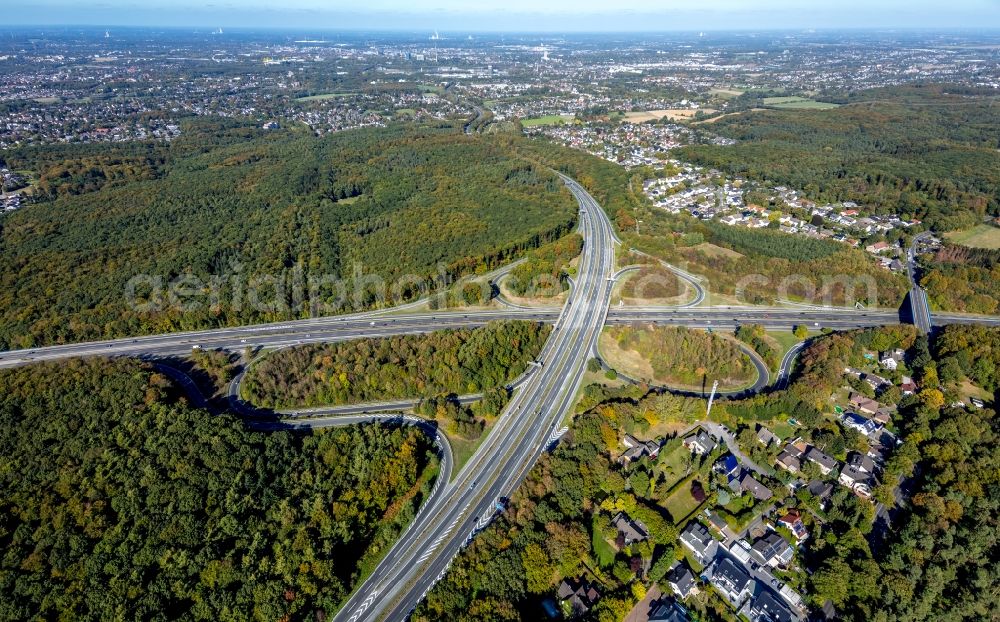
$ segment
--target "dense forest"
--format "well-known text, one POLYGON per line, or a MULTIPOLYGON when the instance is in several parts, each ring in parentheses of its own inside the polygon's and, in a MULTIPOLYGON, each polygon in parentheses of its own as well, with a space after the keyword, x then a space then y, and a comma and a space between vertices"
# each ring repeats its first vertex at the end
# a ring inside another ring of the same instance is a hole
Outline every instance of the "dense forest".
POLYGON ((639 269, 635 273, 628 275, 627 279, 621 289, 621 297, 645 300, 658 299, 669 299, 680 295, 686 288, 675 274, 647 255, 625 252, 619 258, 619 264, 623 266, 638 265, 639 269))
POLYGON ((735 336, 741 341, 749 345, 767 364, 772 371, 776 371, 780 364, 780 352, 774 340, 768 338, 765 327, 759 324, 741 324, 735 332, 735 336))
POLYGON ((583 237, 578 233, 573 233, 551 243, 544 245, 529 253, 527 260, 515 267, 505 283, 516 295, 523 296, 539 297, 556 295, 567 288, 568 265, 570 261, 579 255, 583 246, 583 237))
POLYGON ((622 287, 621 292, 622 297, 644 300, 657 299, 668 299, 681 295, 683 288, 680 279, 671 271, 657 264, 648 264, 638 269, 635 274, 629 275, 628 279, 622 287))
POLYGON ((525 371, 528 362, 537 356, 551 328, 546 325, 522 321, 494 321, 480 328, 436 331, 428 334, 405 335, 293 347, 275 351, 251 366, 243 385, 243 396, 257 406, 279 408, 378 401, 403 398, 423 398, 441 395, 477 393, 501 387, 515 379, 525 371))
POLYGON ((297 129, 263 130, 236 120, 185 119, 182 136, 168 145, 86 145, 28 148, 4 156, 13 167, 37 171, 42 202, 2 217, 0 236, 0 348, 29 347, 42 344, 295 318, 369 308, 413 297, 461 276, 494 268, 571 231, 576 225, 576 203, 555 174, 518 156, 504 137, 465 136, 452 127, 394 126, 337 133, 320 138, 297 129))
POLYGON ((926 259, 922 256, 921 284, 927 291, 930 302, 934 308, 946 311, 993 314, 1000 308, 1000 292, 996 289, 1000 280, 1000 251, 945 244, 933 255, 926 259))
POLYGON ((686 213, 673 215, 651 206, 641 191, 643 175, 632 175, 620 166, 578 151, 538 140, 518 144, 519 152, 545 163, 573 177, 586 187, 614 221, 627 249, 633 247, 704 277, 709 294, 735 296, 742 302, 750 304, 771 304, 783 298, 812 300, 816 302, 852 306, 857 302, 870 306, 899 307, 908 289, 906 278, 877 266, 865 252, 836 242, 812 240, 778 231, 749 229, 702 221, 686 213), (635 233, 636 220, 642 220, 641 233, 635 233))
POLYGON ((734 146, 692 145, 679 149, 680 156, 702 165, 719 168, 757 180, 784 184, 801 189, 810 198, 827 201, 850 200, 875 207, 881 213, 900 213, 905 219, 916 218, 935 229, 955 229, 974 224, 987 214, 1000 214, 1000 121, 996 112, 996 96, 950 92, 946 85, 895 87, 865 91, 845 97, 840 108, 820 111, 794 110, 753 111, 725 117, 712 124, 712 130, 740 141, 734 146))
POLYGON ((655 326, 651 325, 639 328, 630 326, 610 327, 607 332, 621 350, 635 352, 649 365, 653 373, 652 381, 670 386, 701 389, 704 383, 719 380, 722 387, 739 387, 750 383, 756 379, 756 370, 749 358, 734 342, 708 332, 680 327, 655 326))
POLYGON ((138 361, 92 359, 0 371, 0 539, 0 620, 51 619, 78 620, 144 619, 255 620, 316 620, 332 614, 364 573, 370 572, 430 491, 438 464, 429 438, 413 428, 360 426, 311 434, 285 432, 261 433, 247 431, 237 419, 190 409, 165 378, 144 369, 138 361))

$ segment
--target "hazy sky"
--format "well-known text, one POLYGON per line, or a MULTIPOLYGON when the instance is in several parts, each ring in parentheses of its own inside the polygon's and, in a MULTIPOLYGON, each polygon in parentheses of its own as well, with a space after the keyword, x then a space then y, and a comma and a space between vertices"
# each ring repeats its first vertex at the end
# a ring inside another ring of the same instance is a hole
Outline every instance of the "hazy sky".
POLYGON ((310 29, 431 29, 469 31, 608 31, 705 30, 784 28, 1000 28, 1000 0, 759 0, 321 0, 209 0, 200 3, 189 0, 2 0, 4 21, 9 24, 58 24, 263 27, 300 27, 310 29))

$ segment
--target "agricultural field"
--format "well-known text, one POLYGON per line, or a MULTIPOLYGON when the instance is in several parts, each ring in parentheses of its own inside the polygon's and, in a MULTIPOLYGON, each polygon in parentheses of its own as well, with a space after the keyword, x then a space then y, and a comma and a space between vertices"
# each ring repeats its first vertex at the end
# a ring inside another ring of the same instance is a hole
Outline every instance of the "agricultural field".
POLYGON ((802 97, 794 96, 784 96, 782 97, 771 97, 763 98, 762 101, 765 106, 778 109, 801 109, 824 110, 839 108, 838 104, 817 101, 802 97))
POLYGON ((1000 249, 1000 227, 982 224, 971 229, 946 233, 944 237, 950 242, 959 245, 977 248, 994 249, 1000 249))
POLYGON ((575 117, 572 115, 565 114, 567 115, 547 115, 540 117, 520 120, 523 127, 530 127, 550 125, 557 125, 565 123, 572 123, 575 117))
POLYGON ((638 123, 666 118, 671 121, 684 121, 692 119, 699 111, 707 115, 717 112, 715 109, 694 109, 685 108, 681 109, 670 109, 632 112, 625 113, 624 120, 629 122, 638 123))

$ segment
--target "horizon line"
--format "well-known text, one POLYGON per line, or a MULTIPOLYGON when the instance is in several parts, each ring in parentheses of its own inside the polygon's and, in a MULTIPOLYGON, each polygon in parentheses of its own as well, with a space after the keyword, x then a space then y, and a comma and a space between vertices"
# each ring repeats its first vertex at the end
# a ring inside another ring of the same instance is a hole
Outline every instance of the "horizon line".
POLYGON ((549 29, 523 30, 474 28, 470 29, 399 26, 354 26, 326 27, 283 25, 230 25, 216 23, 190 24, 105 23, 26 23, 9 24, 0 30, 9 30, 33 28, 91 28, 95 29, 120 28, 171 30, 209 29, 227 28, 236 31, 291 31, 306 30, 310 32, 353 32, 420 33, 431 30, 442 33, 483 34, 545 34, 568 33, 581 35, 590 34, 617 34, 640 35, 702 32, 708 34, 767 32, 827 33, 850 32, 938 32, 942 33, 957 32, 994 32, 1000 34, 1000 25, 966 26, 888 26, 884 25, 819 27, 795 26, 706 28, 680 26, 673 29, 628 30, 620 29, 597 30, 577 29, 549 29))

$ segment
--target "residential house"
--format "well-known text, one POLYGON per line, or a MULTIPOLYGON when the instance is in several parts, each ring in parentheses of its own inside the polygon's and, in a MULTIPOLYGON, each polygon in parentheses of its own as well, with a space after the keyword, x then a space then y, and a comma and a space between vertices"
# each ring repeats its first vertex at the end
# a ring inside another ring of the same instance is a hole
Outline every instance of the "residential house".
POLYGON ((860 472, 873 475, 875 472, 875 462, 871 456, 857 452, 852 452, 848 457, 847 464, 856 468, 860 472))
POLYGON ((697 434, 687 437, 683 441, 683 445, 689 449, 693 453, 697 455, 705 455, 710 453, 717 447, 717 443, 704 429, 700 429, 697 434))
POLYGON ((784 601, 794 609, 801 612, 804 611, 804 602, 802 596, 787 584, 783 584, 778 590, 778 594, 784 599, 784 601))
POLYGON ((657 603, 650 612, 648 620, 651 622, 688 622, 689 618, 687 610, 673 599, 664 599, 657 603))
POLYGON ((747 612, 747 616, 751 622, 797 622, 798 618, 783 602, 780 598, 776 597, 770 590, 762 590, 750 604, 747 612))
POLYGON ((693 573, 684 562, 677 562, 670 570, 665 577, 666 583, 670 586, 672 591, 681 599, 685 599, 690 596, 698 593, 698 589, 696 579, 693 573))
POLYGON ((744 540, 741 539, 734 542, 728 549, 729 554, 745 567, 750 563, 752 555, 750 544, 744 540))
POLYGON ((705 509, 704 513, 709 523, 710 527, 716 531, 725 538, 725 531, 728 527, 728 523, 716 512, 709 509, 705 509))
POLYGON ((872 415, 872 419, 883 426, 889 424, 893 415, 896 411, 895 407, 880 406, 876 412, 872 415))
POLYGON ((648 528, 639 520, 633 520, 623 512, 619 512, 612 520, 612 526, 618 530, 619 538, 622 546, 646 540, 649 536, 648 528))
POLYGON ((744 492, 749 492, 757 499, 761 501, 765 501, 771 498, 773 494, 770 490, 754 478, 747 472, 743 476, 740 482, 741 487, 744 492))
POLYGON ((891 386, 891 383, 886 379, 873 373, 865 373, 863 376, 863 380, 868 383, 871 387, 877 391, 883 387, 891 386))
POLYGON ((630 435, 626 434, 623 440, 623 444, 626 448, 619 458, 619 462, 626 463, 648 456, 652 459, 656 458, 660 449, 659 442, 653 440, 641 441, 630 435))
POLYGON ((702 524, 696 521, 691 521, 681 533, 680 536, 681 543, 691 552, 694 557, 700 564, 704 565, 714 558, 718 549, 718 542, 708 531, 702 524))
POLYGON ((882 428, 879 424, 872 420, 855 413, 845 413, 841 419, 844 426, 848 428, 856 431, 867 437, 875 434, 882 428))
POLYGON ((757 582, 738 564, 730 556, 723 556, 706 568, 704 576, 733 607, 739 608, 744 601, 751 596, 757 582))
POLYGON ((880 407, 879 403, 877 401, 857 393, 854 393, 850 395, 849 403, 854 409, 863 414, 870 415, 874 415, 880 407))
POLYGON ((853 490, 857 495, 867 498, 871 496, 873 479, 871 474, 863 472, 856 467, 850 464, 845 464, 841 471, 838 480, 841 484, 853 490))
POLYGON ((791 546, 779 533, 773 531, 760 538, 752 545, 751 550, 753 555, 760 563, 765 564, 771 567, 786 567, 792 560, 794 556, 794 550, 791 546))
POLYGON ((779 443, 780 439, 765 427, 760 425, 757 432, 758 441, 762 443, 765 447, 769 446, 773 443, 779 443))
POLYGON ((912 378, 908 376, 903 376, 901 380, 900 388, 903 395, 911 395, 915 393, 917 389, 916 385, 912 378))
MULTIPOLYGON (((778 524, 787 528, 792 532, 798 543, 808 538, 809 534, 802 521, 800 512, 793 509, 778 519, 778 524)), ((832 492, 832 485, 830 485, 831 490, 832 492)))
POLYGON ((886 369, 893 371, 897 369, 899 361, 887 354, 883 354, 879 361, 881 366, 886 369))
POLYGON ((728 454, 719 459, 713 467, 717 473, 727 476, 733 476, 739 472, 740 466, 736 457, 731 454, 728 454))
POLYGON ((801 454, 797 453, 791 445, 789 445, 780 452, 776 459, 776 465, 792 473, 798 473, 801 469, 801 463, 800 458, 801 454))
POLYGON ((727 480, 727 484, 732 493, 738 497, 741 497, 745 491, 744 490, 741 482, 743 474, 743 469, 739 468, 735 473, 728 475, 727 480))
POLYGON ((806 486, 809 493, 820 500, 821 508, 825 508, 831 497, 833 492, 833 485, 829 482, 822 480, 813 480, 806 486))
POLYGON ((578 581, 580 582, 563 580, 558 588, 557 595, 561 603, 568 601, 574 616, 585 615, 596 603, 600 597, 599 592, 588 582, 584 580, 578 581))
POLYGON ((810 446, 804 457, 809 461, 817 465, 820 471, 824 476, 828 474, 838 466, 838 461, 814 447, 810 446))

